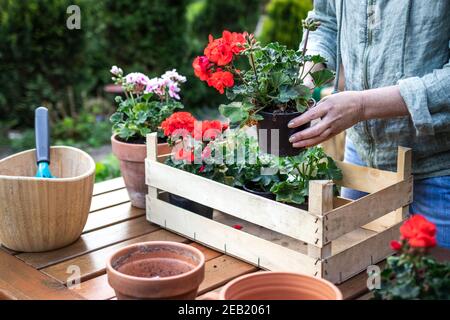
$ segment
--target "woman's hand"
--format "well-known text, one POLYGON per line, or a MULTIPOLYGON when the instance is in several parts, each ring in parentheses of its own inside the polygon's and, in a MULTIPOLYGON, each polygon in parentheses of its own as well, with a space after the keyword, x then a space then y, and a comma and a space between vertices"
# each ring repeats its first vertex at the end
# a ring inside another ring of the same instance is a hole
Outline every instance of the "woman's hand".
POLYGON ((363 96, 364 92, 348 91, 329 96, 320 101, 316 107, 310 109, 299 117, 293 120, 289 124, 289 128, 296 128, 317 119, 321 119, 313 126, 295 134, 289 139, 295 148, 311 147, 321 143, 349 128, 361 121, 365 120, 364 116, 365 114, 364 109, 363 96))
POLYGON ((299 148, 314 146, 329 139, 347 129, 351 127, 359 122, 371 119, 381 119, 410 116, 409 111, 400 93, 399 85, 396 86, 386 87, 362 91, 353 91, 343 92, 324 98, 316 107, 309 110, 299 117, 293 120, 289 125, 290 128, 296 128, 313 120, 320 119, 315 125, 292 136, 290 140, 294 147, 299 148))

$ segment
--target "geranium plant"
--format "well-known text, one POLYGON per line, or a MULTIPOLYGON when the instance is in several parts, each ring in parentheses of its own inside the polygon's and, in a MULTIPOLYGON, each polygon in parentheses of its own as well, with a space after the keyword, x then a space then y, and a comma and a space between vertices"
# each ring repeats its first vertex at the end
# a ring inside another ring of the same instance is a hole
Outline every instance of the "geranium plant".
POLYGON ((176 70, 168 71, 159 78, 148 79, 149 77, 141 73, 131 73, 125 76, 120 68, 113 66, 111 70, 115 84, 122 86, 125 97, 119 96, 115 98, 118 105, 117 112, 112 115, 110 119, 113 125, 113 130, 122 141, 134 143, 145 143, 145 138, 148 133, 155 132, 159 132, 159 137, 163 137, 162 133, 159 129, 160 124, 177 109, 182 109, 183 105, 179 102, 180 98, 180 84, 186 82, 186 78, 178 74, 176 70))
POLYGON ((162 126, 170 144, 174 145, 173 156, 167 160, 166 164, 228 185, 241 188, 245 186, 247 190, 252 191, 272 194, 277 201, 292 204, 305 204, 309 189, 309 180, 342 180, 342 173, 331 158, 326 155, 322 148, 316 147, 302 151, 298 156, 282 158, 260 152, 257 141, 242 130, 228 130, 228 125, 216 120, 212 121, 198 121, 188 112, 177 112, 163 122, 162 126))
MULTIPOLYGON (((305 78, 310 74, 314 82, 315 86, 319 87, 331 80, 334 76, 333 72, 326 69, 313 72, 314 66, 319 63, 325 63, 325 59, 317 55, 313 56, 307 55, 306 48, 307 39, 306 37, 304 50, 300 51, 290 50, 286 47, 277 43, 272 43, 262 47, 252 34, 224 31, 221 38, 214 39, 211 35, 203 56, 197 57, 193 63, 195 74, 203 81, 207 82, 209 86, 216 88, 222 94, 226 92, 228 98, 234 102, 230 104, 221 106, 219 111, 233 123, 238 123, 242 126, 254 124, 263 119, 260 112, 265 111, 275 114, 304 112, 312 103, 311 88, 304 85, 305 78), (240 57, 246 57, 250 68, 242 71, 236 66, 240 57), (307 68, 307 62, 312 63, 307 68)), ((310 20, 304 22, 304 27, 308 32, 316 30, 319 26, 317 22, 310 20)))
POLYGON ((213 162, 214 153, 216 149, 211 146, 216 139, 222 136, 223 132, 228 129, 228 124, 217 120, 209 120, 199 121, 188 112, 176 112, 161 124, 164 134, 168 139, 169 144, 173 146, 173 156, 166 161, 166 164, 188 172, 203 176, 224 183, 228 182, 225 175, 226 169, 226 165, 213 162))
POLYGON ((401 241, 391 241, 391 246, 393 250, 397 251, 397 255, 387 259, 387 268, 381 273, 381 288, 375 291, 375 299, 392 300, 411 300, 415 299, 436 300, 450 299, 450 263, 439 263, 429 255, 429 249, 436 246, 436 226, 421 215, 414 215, 400 228, 401 236, 401 241))

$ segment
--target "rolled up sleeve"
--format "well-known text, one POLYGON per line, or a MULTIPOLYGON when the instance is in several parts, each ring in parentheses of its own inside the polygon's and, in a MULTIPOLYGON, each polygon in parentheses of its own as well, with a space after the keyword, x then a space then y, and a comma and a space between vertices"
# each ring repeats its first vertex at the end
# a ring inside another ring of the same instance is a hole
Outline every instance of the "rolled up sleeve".
MULTIPOLYGON (((337 35, 337 22, 336 15, 335 0, 314 0, 314 9, 308 13, 308 17, 318 21, 321 23, 320 27, 315 31, 310 33, 307 49, 307 55, 320 55, 327 60, 327 68, 334 70, 336 70, 336 63, 337 47, 336 43, 337 35)), ((303 40, 301 44, 300 48, 304 47, 305 36, 303 36, 303 40)))
POLYGON ((450 62, 441 69, 435 71, 422 77, 412 77, 399 81, 400 92, 406 104, 410 114, 418 136, 427 135, 433 135, 440 132, 446 132, 450 131, 450 62))

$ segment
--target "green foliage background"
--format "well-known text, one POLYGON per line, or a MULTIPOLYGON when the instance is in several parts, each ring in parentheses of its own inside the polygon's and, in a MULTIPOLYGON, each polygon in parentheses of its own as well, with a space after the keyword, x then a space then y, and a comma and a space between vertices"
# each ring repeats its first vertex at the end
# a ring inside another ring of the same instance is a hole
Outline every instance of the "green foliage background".
POLYGON ((292 49, 298 49, 302 36, 303 31, 301 24, 302 20, 305 19, 308 13, 313 7, 312 0, 271 0, 266 8, 266 16, 262 27, 262 31, 260 37, 261 42, 265 44, 276 41, 287 46, 292 49))
MULTIPOLYGON (((94 121, 85 114, 92 112, 85 107, 89 100, 102 98, 102 113, 106 117, 114 111, 113 96, 103 93, 103 87, 111 82, 109 71, 111 65, 118 65, 127 72, 140 71, 156 77, 165 70, 175 68, 189 78, 183 89, 183 102, 189 111, 193 111, 200 117, 212 117, 211 110, 217 110, 217 106, 224 102, 225 98, 194 77, 191 62, 195 56, 200 55, 208 40, 208 35, 220 36, 222 30, 254 32, 260 30, 263 41, 280 41, 284 43, 299 41, 297 30, 306 7, 310 8, 310 0, 165 0, 29 0, 25 1, 9 0, 0 0, 0 130, 5 133, 11 128, 21 129, 33 127, 33 111, 36 106, 43 105, 49 108, 54 126, 61 126, 60 135, 54 138, 65 142, 98 135, 93 128, 98 120, 97 113, 94 121), (67 6, 75 4, 81 8, 81 30, 66 29, 67 6), (267 9, 267 16, 262 26, 260 17, 267 9)), ((94 146, 101 141, 92 141, 94 146)))

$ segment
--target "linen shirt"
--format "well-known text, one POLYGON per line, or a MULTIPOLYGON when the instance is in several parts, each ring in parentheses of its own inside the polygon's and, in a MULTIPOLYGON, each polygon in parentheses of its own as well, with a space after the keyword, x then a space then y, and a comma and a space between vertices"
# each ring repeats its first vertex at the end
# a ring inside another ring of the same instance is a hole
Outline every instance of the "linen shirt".
POLYGON ((337 43, 340 15, 342 9, 341 46, 342 62, 344 69, 345 89, 357 91, 394 85, 399 85, 401 93, 411 116, 380 120, 376 119, 359 123, 347 131, 349 137, 353 142, 361 158, 368 166, 396 172, 398 146, 413 148, 413 173, 416 179, 450 175, 450 0, 440 0, 314 0, 314 9, 308 16, 322 22, 317 31, 311 33, 308 44, 308 54, 319 54, 327 59, 327 67, 336 70, 337 43))

